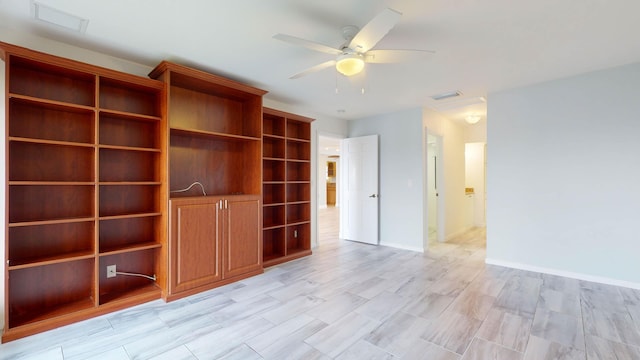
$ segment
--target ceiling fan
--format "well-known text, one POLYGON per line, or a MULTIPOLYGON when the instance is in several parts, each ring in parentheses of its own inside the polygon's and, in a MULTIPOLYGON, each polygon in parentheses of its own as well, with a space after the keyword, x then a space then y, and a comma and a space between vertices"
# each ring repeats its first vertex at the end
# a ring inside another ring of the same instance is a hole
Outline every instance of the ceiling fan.
POLYGON ((285 34, 275 34, 273 38, 292 44, 305 47, 320 52, 336 55, 336 59, 321 63, 290 77, 290 79, 296 79, 335 65, 337 71, 346 76, 356 75, 364 69, 365 63, 396 63, 423 60, 435 51, 423 50, 371 50, 398 22, 403 14, 389 7, 378 14, 361 29, 353 25, 342 27, 342 34, 346 41, 340 48, 336 48, 312 41, 285 34))

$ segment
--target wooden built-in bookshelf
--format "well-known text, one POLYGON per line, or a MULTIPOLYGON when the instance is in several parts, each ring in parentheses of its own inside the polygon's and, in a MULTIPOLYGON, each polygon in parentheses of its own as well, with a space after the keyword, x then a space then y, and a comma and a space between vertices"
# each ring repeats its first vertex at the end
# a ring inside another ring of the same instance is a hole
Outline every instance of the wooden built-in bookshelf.
POLYGON ((11 340, 116 309, 158 298, 163 290, 162 282, 136 277, 106 277, 106 265, 116 265, 118 271, 140 273, 163 278, 164 265, 161 261, 166 234, 165 141, 165 125, 161 104, 164 85, 160 82, 0 43, 0 51, 6 67, 6 147, 7 180, 6 269, 5 330, 2 341, 11 340))
POLYGON ((263 108, 263 144, 262 155, 263 177, 262 185, 263 189, 263 266, 269 266, 288 261, 311 254, 310 233, 311 188, 310 167, 311 123, 313 119, 268 108, 263 108))

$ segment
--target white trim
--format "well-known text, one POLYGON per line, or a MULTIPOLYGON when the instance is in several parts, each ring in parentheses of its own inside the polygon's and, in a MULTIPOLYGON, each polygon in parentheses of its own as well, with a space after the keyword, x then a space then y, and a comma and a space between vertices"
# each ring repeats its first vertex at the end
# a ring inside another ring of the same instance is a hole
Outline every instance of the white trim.
POLYGON ((528 271, 560 276, 580 280, 605 284, 640 290, 640 283, 637 283, 621 280, 604 277, 590 275, 555 269, 541 267, 519 263, 505 261, 494 259, 486 258, 485 261, 486 264, 494 265, 528 271))
POLYGON ((422 247, 418 247, 410 246, 394 243, 381 243, 378 245, 383 246, 390 247, 405 250, 423 253, 425 252, 423 248, 422 247))

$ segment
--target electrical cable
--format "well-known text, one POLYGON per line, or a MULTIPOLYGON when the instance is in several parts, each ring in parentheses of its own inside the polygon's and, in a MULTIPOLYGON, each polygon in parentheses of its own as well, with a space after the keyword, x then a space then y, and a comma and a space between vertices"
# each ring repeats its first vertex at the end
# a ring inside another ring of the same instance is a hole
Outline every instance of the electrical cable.
POLYGON ((116 271, 115 274, 117 275, 134 276, 146 278, 151 280, 156 281, 156 275, 150 276, 142 274, 132 273, 124 272, 120 272, 116 271))
POLYGON ((207 196, 204 187, 200 182, 197 181, 193 183, 188 187, 184 189, 182 189, 170 191, 172 193, 181 192, 185 192, 190 190, 193 186, 198 185, 199 185, 201 189, 204 196, 207 196))

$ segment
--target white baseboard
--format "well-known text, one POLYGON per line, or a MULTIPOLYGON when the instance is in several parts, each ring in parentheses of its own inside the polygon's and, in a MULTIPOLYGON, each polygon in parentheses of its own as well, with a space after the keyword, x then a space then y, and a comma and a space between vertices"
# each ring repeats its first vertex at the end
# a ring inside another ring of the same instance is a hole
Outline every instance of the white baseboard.
POLYGON ((393 243, 380 243, 381 246, 385 246, 399 249, 406 250, 423 253, 424 249, 420 247, 414 247, 401 244, 393 243))
POLYGON ((541 273, 560 276, 580 280, 605 284, 635 289, 640 289, 640 283, 637 283, 621 280, 573 272, 530 265, 519 263, 505 261, 494 259, 486 258, 485 261, 486 264, 494 265, 516 269, 541 273))

